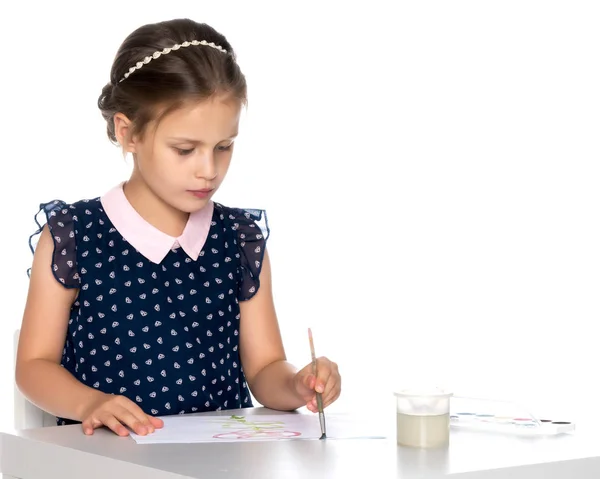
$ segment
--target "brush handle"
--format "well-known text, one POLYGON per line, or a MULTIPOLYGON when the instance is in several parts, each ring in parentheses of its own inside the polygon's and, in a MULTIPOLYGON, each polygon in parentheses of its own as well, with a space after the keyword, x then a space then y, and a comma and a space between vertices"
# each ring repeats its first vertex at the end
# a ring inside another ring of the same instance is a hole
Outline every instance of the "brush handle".
POLYGON ((319 414, 319 419, 321 431, 323 436, 326 436, 326 429, 325 416, 323 410, 323 406, 322 397, 321 393, 317 393, 316 395, 319 414))
MULTIPOLYGON (((320 426, 322 434, 321 439, 326 438, 326 431, 325 416, 323 410, 323 404, 322 397, 321 393, 316 393, 317 405, 318 409, 320 426)), ((317 363, 313 341, 312 332, 310 328, 308 328, 309 341, 311 352, 313 374, 317 377, 317 363)))

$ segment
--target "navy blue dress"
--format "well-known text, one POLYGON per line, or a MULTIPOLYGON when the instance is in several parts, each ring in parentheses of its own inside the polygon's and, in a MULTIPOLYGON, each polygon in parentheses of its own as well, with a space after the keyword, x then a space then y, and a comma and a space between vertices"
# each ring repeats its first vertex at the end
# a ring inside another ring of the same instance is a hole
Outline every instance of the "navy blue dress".
MULTIPOLYGON (((156 416, 248 407, 253 405, 240 360, 239 349, 240 301, 250 299, 260 287, 259 277, 269 230, 265 211, 229 208, 215 202, 208 236, 197 260, 192 260, 182 248, 173 248, 159 265, 149 261, 126 241, 103 210, 100 198, 68 204, 59 200, 40 205, 55 242, 53 274, 64 287, 80 289, 71 309, 61 364, 82 383, 107 393, 124 395, 136 403, 148 414, 156 416)), ((58 424, 74 424, 71 420, 58 417, 58 424)), ((41 224, 39 229, 31 236, 33 240, 41 231, 41 224)))

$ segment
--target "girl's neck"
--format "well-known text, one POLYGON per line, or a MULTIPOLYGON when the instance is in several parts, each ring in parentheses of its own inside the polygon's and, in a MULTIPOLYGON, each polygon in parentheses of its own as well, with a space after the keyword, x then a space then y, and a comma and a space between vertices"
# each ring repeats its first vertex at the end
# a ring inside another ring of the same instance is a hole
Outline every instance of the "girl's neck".
POLYGON ((125 196, 131 205, 144 220, 159 230, 168 235, 175 237, 180 236, 183 232, 190 214, 176 209, 166 203, 152 192, 143 179, 134 173, 128 181, 124 183, 123 188, 125 196))

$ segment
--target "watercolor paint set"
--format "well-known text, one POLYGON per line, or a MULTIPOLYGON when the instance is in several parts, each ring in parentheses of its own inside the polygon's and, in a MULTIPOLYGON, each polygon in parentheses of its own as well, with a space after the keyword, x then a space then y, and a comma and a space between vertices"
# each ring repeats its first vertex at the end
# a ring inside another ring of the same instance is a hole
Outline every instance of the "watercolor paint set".
POLYGON ((522 406, 516 403, 456 396, 452 398, 450 412, 450 427, 454 429, 499 433, 523 436, 548 436, 574 432, 575 424, 562 418, 556 419, 535 416, 522 406))

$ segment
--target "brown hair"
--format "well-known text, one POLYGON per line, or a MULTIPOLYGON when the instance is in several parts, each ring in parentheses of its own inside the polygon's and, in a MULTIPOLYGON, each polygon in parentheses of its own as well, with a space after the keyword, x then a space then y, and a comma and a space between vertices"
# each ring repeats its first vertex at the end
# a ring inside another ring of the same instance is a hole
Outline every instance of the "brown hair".
POLYGON ((155 120, 191 100, 204 100, 218 94, 229 94, 246 105, 247 99, 246 80, 237 63, 233 48, 224 36, 208 25, 187 19, 175 19, 168 21, 145 25, 132 32, 122 43, 115 57, 110 74, 110 82, 105 85, 98 100, 98 106, 107 124, 107 133, 110 140, 117 145, 114 127, 114 114, 121 112, 132 121, 132 135, 143 135, 149 122, 155 120), (207 45, 193 45, 175 50, 150 61, 121 81, 132 66, 158 51, 193 40, 211 42, 223 48, 226 53, 207 45))

